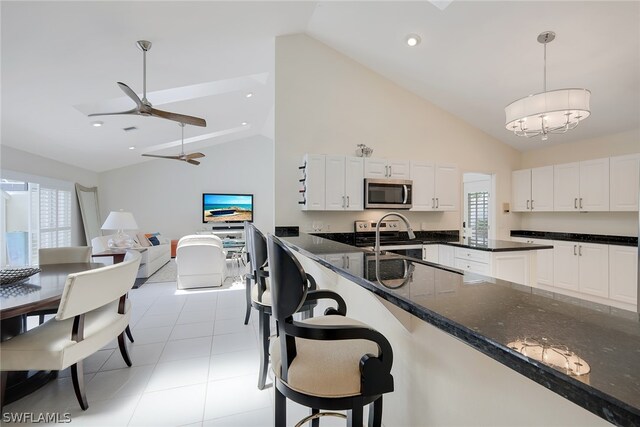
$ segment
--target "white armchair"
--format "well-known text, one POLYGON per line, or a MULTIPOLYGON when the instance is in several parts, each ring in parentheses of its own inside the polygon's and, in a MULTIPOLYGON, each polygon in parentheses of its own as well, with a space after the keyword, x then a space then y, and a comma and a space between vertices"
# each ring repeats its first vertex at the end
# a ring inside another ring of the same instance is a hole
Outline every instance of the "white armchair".
POLYGON ((226 259, 226 253, 223 248, 222 241, 220 238, 214 235, 189 235, 181 238, 178 243, 176 251, 177 277, 177 285, 178 289, 185 289, 218 286, 222 285, 227 276, 226 259))
MULTIPOLYGON (((72 380, 76 396, 83 411, 88 408, 83 381, 83 359, 96 352, 117 337, 121 354, 127 365, 131 366, 124 336, 131 315, 131 305, 126 296, 134 284, 141 257, 139 253, 131 251, 126 254, 124 262, 68 275, 56 316, 43 324, 0 344, 0 369, 2 373, 2 387, 6 386, 7 371, 46 370, 62 370, 71 366, 72 380)), ((4 390, 1 390, 0 396, 4 396, 4 390)))

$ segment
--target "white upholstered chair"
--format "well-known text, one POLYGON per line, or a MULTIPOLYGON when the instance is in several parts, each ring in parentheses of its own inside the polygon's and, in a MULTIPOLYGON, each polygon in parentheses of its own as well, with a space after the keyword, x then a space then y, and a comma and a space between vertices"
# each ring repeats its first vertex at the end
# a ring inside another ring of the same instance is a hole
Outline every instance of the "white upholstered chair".
POLYGON ((86 263, 91 262, 91 247, 87 246, 81 246, 77 247, 43 248, 39 249, 39 264, 42 265, 76 263, 86 263))
POLYGON ((226 255, 220 238, 214 235, 189 235, 181 238, 178 243, 176 251, 177 277, 177 285, 178 289, 185 289, 218 286, 222 285, 227 276, 226 255))
POLYGON ((131 305, 126 296, 134 284, 140 261, 140 254, 135 251, 127 252, 125 260, 121 263, 68 275, 55 318, 22 334, 0 343, 0 369, 2 373, 2 397, 3 395, 8 371, 45 370, 62 370, 71 366, 72 380, 76 396, 83 411, 88 408, 83 381, 83 360, 103 347, 117 337, 121 354, 127 365, 131 367, 131 361, 128 354, 124 337, 131 313, 131 305))

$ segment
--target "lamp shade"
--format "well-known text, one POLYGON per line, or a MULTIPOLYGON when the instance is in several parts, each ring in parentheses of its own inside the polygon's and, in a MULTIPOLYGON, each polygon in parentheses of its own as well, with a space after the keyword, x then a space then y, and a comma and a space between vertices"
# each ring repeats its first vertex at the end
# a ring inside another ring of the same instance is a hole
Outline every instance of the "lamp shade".
POLYGON ((103 230, 137 230, 138 226, 131 212, 117 211, 111 211, 101 228, 103 230))

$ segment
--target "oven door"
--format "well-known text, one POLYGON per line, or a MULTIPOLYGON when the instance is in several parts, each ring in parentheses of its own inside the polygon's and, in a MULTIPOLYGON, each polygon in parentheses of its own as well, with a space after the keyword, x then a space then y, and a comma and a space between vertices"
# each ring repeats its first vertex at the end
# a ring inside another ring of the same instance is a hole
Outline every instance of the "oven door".
POLYGON ((400 209, 410 209, 412 206, 412 180, 392 180, 370 179, 365 179, 365 209, 383 209, 387 208, 400 209))

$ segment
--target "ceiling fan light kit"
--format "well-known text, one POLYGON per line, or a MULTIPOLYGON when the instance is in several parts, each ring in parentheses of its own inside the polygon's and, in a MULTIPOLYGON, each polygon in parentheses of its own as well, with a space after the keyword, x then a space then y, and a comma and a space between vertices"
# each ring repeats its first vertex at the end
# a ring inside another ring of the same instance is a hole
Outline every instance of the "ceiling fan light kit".
POLYGON ((544 69, 543 92, 535 94, 516 100, 505 107, 506 123, 506 129, 513 132, 516 136, 535 137, 540 136, 543 141, 548 139, 548 134, 562 134, 578 126, 580 122, 590 116, 590 91, 582 88, 570 88, 547 91, 546 78, 546 45, 555 39, 555 32, 547 31, 540 34, 537 38, 538 42, 544 45, 544 69))
POLYGON ((202 127, 206 127, 206 121, 202 118, 165 111, 154 108, 147 98, 146 93, 146 55, 152 45, 151 41, 139 40, 136 45, 143 51, 143 95, 142 99, 128 86, 124 83, 118 81, 117 83, 121 90, 130 98, 134 101, 136 107, 127 111, 107 113, 97 113, 89 114, 89 117, 108 115, 132 115, 151 116, 202 127))

